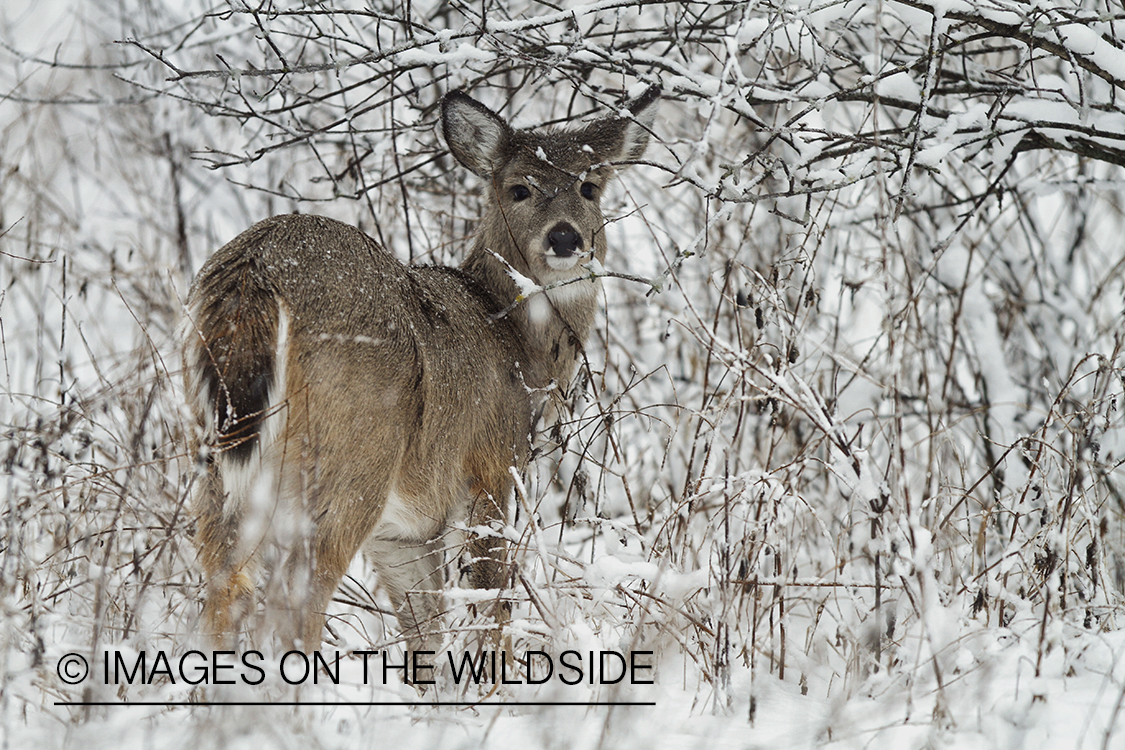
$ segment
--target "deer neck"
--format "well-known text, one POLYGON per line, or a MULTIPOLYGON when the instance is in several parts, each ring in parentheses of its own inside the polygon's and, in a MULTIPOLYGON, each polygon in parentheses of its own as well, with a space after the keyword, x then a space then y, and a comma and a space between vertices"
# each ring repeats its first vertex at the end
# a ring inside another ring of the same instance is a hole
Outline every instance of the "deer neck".
MULTIPOLYGON (((565 387, 574 375, 595 317, 600 286, 599 282, 586 279, 556 285, 528 296, 519 303, 515 302, 520 290, 504 262, 498 258, 479 239, 462 268, 494 297, 498 306, 514 326, 529 360, 523 365, 529 388, 545 388, 553 382, 565 387)), ((529 277, 529 271, 524 262, 515 262, 510 265, 517 273, 529 277)), ((518 253, 505 253, 504 257, 519 257, 518 253)))

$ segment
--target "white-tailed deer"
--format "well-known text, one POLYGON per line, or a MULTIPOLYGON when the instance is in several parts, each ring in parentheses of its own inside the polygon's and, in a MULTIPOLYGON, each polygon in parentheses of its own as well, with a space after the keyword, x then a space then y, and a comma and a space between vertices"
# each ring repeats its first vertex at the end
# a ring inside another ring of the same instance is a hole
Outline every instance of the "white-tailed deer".
MULTIPOLYGON (((264 624, 290 646, 319 649, 327 605, 355 554, 362 549, 374 564, 412 649, 428 647, 441 613, 443 535, 460 520, 476 531, 505 524, 514 475, 526 467, 537 413, 553 384, 565 386, 573 375, 595 314, 599 287, 584 264, 607 253, 600 197, 615 171, 643 154, 659 94, 654 87, 630 105, 628 112, 569 130, 515 131, 495 113, 462 93, 449 93, 442 102, 443 135, 455 159, 487 182, 488 204, 474 246, 461 267, 405 266, 360 230, 327 218, 304 215, 277 216, 254 225, 215 253, 198 274, 189 293, 183 343, 186 394, 198 423, 196 442, 203 471, 196 492, 197 544, 207 579, 205 624, 222 643, 264 624), (523 276, 546 289, 515 306, 523 276), (266 619, 258 622, 259 599, 266 619)), ((506 545, 500 534, 473 533, 468 542, 470 584, 479 588, 501 588, 506 578, 506 545)))

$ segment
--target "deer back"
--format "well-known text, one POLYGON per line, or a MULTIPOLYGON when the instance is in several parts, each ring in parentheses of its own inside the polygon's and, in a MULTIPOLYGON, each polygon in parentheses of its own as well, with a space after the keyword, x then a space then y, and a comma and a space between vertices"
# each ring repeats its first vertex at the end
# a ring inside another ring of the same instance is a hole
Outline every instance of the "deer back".
MULTIPOLYGON (((422 499, 435 495, 435 476, 493 475, 524 464, 531 425, 531 408, 520 365, 530 359, 512 320, 499 315, 499 302, 479 283, 458 268, 403 266, 360 230, 324 217, 294 215, 271 218, 259 223, 214 255, 204 268, 191 295, 200 329, 210 332, 208 347, 198 347, 195 371, 202 375, 188 390, 211 403, 220 448, 230 461, 249 461, 260 443, 287 437, 289 461, 317 460, 319 485, 348 483, 349 465, 369 465, 380 475, 393 474, 396 491, 422 499), (333 454, 348 455, 336 478, 333 454)), ((439 493, 447 506, 460 486, 439 493)), ((444 507, 425 513, 436 521, 444 515, 444 507)))

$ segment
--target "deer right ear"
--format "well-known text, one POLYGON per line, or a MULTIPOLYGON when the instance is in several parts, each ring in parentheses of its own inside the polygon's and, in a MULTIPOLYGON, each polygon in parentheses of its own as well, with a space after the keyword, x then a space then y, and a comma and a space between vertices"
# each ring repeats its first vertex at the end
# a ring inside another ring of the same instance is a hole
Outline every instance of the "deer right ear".
POLYGON ((482 177, 490 177, 501 163, 503 154, 508 150, 512 130, 505 121, 487 107, 459 91, 452 91, 445 96, 442 103, 442 121, 444 138, 451 152, 458 162, 471 171, 482 177))

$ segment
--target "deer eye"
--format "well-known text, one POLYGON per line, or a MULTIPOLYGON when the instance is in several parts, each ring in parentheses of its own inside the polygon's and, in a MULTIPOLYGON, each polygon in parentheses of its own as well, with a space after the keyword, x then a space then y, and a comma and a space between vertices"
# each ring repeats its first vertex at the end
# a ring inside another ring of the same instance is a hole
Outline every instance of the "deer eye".
POLYGON ((588 200, 594 200, 596 193, 596 185, 590 182, 583 182, 580 188, 580 193, 582 197, 588 200))
POLYGON ((530 195, 530 190, 524 185, 518 184, 510 187, 510 192, 513 200, 518 202, 527 199, 530 195))

